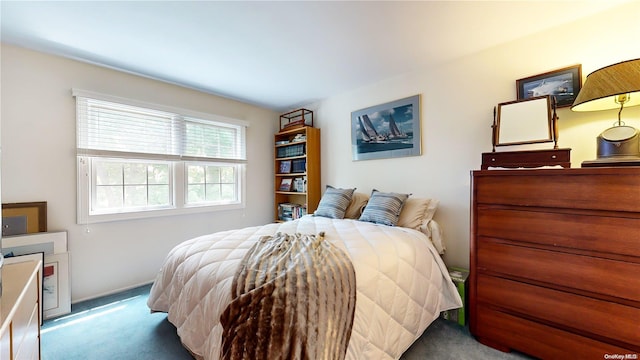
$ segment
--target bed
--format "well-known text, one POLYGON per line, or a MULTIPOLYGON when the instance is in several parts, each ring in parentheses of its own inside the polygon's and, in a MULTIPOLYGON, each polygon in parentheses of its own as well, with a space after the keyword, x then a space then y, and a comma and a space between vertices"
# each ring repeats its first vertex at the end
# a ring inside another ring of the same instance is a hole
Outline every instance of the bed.
POLYGON ((184 347, 197 359, 221 359, 224 330, 220 319, 232 302, 232 287, 243 260, 261 239, 271 239, 280 234, 307 234, 347 255, 355 272, 355 307, 344 359, 398 359, 437 317, 442 311, 461 307, 462 303, 440 255, 445 250, 438 224, 432 219, 437 201, 426 199, 403 199, 399 208, 392 206, 395 217, 394 224, 384 224, 380 211, 387 212, 391 206, 383 202, 383 208, 373 206, 374 196, 362 196, 359 202, 353 188, 349 197, 331 201, 328 187, 314 216, 306 215, 293 221, 219 232, 198 237, 179 244, 170 251, 151 288, 148 305, 152 312, 167 312, 169 321, 175 325, 184 347), (341 212, 333 212, 337 206, 341 212), (365 217, 368 208, 370 217, 365 217))

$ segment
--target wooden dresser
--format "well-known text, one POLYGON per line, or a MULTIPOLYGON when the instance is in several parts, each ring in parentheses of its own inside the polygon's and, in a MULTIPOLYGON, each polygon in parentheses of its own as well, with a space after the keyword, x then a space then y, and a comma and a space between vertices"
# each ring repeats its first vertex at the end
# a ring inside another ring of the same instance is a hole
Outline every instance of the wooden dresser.
POLYGON ((40 300, 41 262, 28 261, 11 264, 6 264, 2 267, 3 291, 0 300, 0 360, 29 360, 40 359, 40 309, 39 304, 40 300))
POLYGON ((640 355, 640 167, 594 168, 472 171, 470 265, 471 269, 469 291, 471 333, 482 343, 503 351, 515 350, 544 359, 614 359, 606 356, 619 354, 628 359, 638 359, 640 355))

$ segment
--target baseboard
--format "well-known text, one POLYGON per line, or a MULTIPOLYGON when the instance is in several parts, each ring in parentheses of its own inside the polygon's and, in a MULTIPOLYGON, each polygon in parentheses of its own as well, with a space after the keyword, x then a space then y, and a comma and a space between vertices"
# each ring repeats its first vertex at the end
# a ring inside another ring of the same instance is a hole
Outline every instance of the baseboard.
POLYGON ((149 281, 141 283, 136 284, 129 286, 109 291, 92 296, 87 297, 78 299, 72 299, 71 304, 74 304, 86 301, 92 300, 103 297, 116 294, 122 292, 126 291, 143 286, 146 286, 152 284, 154 280, 149 280, 149 281))

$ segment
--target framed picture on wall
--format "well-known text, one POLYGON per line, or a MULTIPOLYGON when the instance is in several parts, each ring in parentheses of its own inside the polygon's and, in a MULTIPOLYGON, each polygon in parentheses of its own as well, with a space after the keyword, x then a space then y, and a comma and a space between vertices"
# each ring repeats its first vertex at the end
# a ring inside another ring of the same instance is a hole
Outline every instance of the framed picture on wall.
POLYGON ((413 96, 374 106, 351 112, 351 122, 352 160, 364 160, 413 156, 421 155, 420 95, 413 96))
POLYGON ((579 64, 516 80, 517 94, 517 99, 520 100, 547 95, 555 97, 557 107, 567 107, 572 105, 580 90, 582 85, 582 77, 581 64, 579 64))

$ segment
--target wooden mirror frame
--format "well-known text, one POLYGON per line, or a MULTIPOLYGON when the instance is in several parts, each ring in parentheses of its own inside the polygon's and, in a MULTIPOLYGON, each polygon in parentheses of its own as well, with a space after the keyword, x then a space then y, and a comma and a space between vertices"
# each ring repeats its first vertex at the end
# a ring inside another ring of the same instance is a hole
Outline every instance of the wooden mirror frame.
POLYGON ((497 113, 494 107, 493 142, 495 152, 495 146, 503 146, 552 142, 556 141, 555 112, 555 105, 552 105, 553 97, 547 95, 502 103, 498 104, 497 113))

